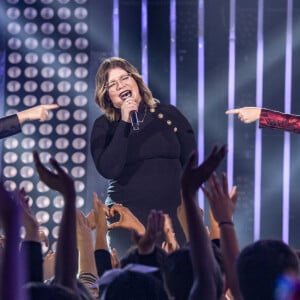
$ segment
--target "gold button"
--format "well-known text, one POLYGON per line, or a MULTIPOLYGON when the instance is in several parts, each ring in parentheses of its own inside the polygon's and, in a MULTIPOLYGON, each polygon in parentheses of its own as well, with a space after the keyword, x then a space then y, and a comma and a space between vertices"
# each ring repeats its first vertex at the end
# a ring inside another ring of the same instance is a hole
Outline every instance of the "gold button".
POLYGON ((164 117, 162 113, 159 113, 158 116, 159 119, 162 119, 164 117))
POLYGON ((174 129, 174 132, 176 132, 178 131, 177 127, 174 127, 173 131, 174 129))
POLYGON ((167 124, 170 125, 172 124, 172 121, 171 120, 167 120, 167 124))
POLYGON ((155 112, 155 108, 150 108, 150 112, 153 113, 155 112))

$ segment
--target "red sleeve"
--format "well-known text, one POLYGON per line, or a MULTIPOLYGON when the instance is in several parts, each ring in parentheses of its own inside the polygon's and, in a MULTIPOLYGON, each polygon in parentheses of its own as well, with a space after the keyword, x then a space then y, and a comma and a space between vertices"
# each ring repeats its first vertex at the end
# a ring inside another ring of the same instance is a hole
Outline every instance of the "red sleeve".
POLYGON ((285 114, 280 112, 262 108, 261 113, 259 121, 259 126, 260 128, 269 127, 275 129, 279 129, 287 131, 296 133, 300 133, 300 116, 291 114, 285 114))

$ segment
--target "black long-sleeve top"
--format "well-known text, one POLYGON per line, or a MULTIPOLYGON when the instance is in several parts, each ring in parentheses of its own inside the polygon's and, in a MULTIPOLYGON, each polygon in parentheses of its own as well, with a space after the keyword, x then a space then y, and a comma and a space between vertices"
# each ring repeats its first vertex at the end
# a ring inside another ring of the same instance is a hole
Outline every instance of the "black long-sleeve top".
POLYGON ((157 108, 151 111, 141 103, 138 112, 139 120, 143 120, 138 131, 133 131, 130 123, 121 121, 111 122, 103 114, 95 121, 91 136, 91 152, 98 172, 109 181, 106 204, 121 203, 129 208, 144 224, 150 208, 160 209, 171 215, 173 222, 176 215, 176 208, 180 201, 180 177, 182 168, 192 151, 196 149, 196 144, 194 134, 190 124, 177 108, 171 105, 158 104, 157 108))
POLYGON ((13 115, 2 117, 0 119, 0 139, 13 135, 20 132, 21 130, 21 126, 18 119, 17 114, 13 114, 13 115))

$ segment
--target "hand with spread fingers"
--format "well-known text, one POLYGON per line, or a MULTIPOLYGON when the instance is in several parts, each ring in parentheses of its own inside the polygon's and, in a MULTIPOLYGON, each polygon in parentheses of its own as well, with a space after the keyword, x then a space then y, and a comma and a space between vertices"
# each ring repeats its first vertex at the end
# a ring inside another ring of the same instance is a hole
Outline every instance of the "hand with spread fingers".
POLYGON ((183 172, 181 179, 181 183, 183 196, 185 196, 185 193, 189 193, 189 195, 194 195, 200 187, 209 177, 212 173, 218 166, 226 155, 227 151, 226 144, 221 147, 215 146, 208 157, 201 165, 197 166, 197 161, 196 152, 193 152, 189 160, 185 166, 183 172))
POLYGON ((231 109, 226 111, 225 113, 230 115, 231 114, 237 114, 240 121, 247 124, 254 122, 258 120, 259 120, 261 112, 261 108, 255 107, 241 107, 243 108, 231 109))
POLYGON ((159 236, 162 234, 164 225, 164 215, 162 211, 151 210, 148 216, 147 228, 144 234, 140 236, 135 230, 133 237, 134 241, 137 246, 138 250, 138 253, 144 255, 149 254, 154 250, 156 242, 159 236))
POLYGON ((176 250, 179 249, 179 245, 176 239, 176 235, 173 228, 172 221, 169 215, 168 214, 164 214, 164 225, 163 229, 165 237, 165 241, 162 243, 162 247, 167 253, 171 253, 176 250))
POLYGON ((124 206, 120 204, 114 204, 110 209, 110 216, 112 217, 116 215, 117 213, 120 216, 119 221, 110 224, 109 227, 110 229, 119 228, 123 228, 136 231, 139 235, 143 235, 145 232, 145 228, 144 226, 131 211, 131 210, 124 206))
MULTIPOLYGON (((50 158, 50 164, 52 165, 56 172, 51 171, 42 164, 40 160, 39 155, 36 151, 33 151, 33 155, 35 164, 37 170, 41 181, 42 181, 50 188, 59 192, 65 196, 70 196, 75 198, 75 191, 74 182, 72 178, 67 174, 54 158, 50 158)), ((69 199, 69 197, 65 197, 65 199, 69 199)))
POLYGON ((208 185, 210 189, 209 190, 202 186, 202 190, 209 201, 210 207, 214 217, 217 222, 226 221, 231 221, 236 206, 237 198, 236 186, 233 187, 229 194, 228 187, 228 182, 227 177, 225 173, 222 174, 222 183, 220 183, 217 176, 215 171, 208 180, 208 185))

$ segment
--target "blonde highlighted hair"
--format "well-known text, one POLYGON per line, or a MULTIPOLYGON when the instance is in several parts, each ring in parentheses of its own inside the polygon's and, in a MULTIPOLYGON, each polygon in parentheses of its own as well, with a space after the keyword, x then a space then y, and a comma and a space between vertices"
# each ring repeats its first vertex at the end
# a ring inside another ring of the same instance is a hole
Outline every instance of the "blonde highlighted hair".
POLYGON ((95 83, 95 101, 100 108, 106 116, 110 121, 118 121, 120 118, 120 109, 115 108, 112 103, 109 97, 106 85, 108 80, 108 74, 110 70, 116 68, 120 68, 124 70, 131 75, 136 82, 137 83, 142 100, 149 108, 155 108, 157 103, 159 102, 158 100, 153 98, 152 93, 146 85, 137 69, 126 60, 122 58, 118 57, 111 57, 104 60, 99 67, 96 74, 95 83))

